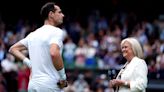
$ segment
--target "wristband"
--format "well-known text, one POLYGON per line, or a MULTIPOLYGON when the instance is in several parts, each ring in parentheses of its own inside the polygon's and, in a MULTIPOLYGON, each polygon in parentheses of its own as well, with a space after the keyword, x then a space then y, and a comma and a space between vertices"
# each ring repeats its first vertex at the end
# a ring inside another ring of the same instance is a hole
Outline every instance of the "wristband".
POLYGON ((64 68, 58 71, 61 81, 62 80, 66 80, 65 68, 64 70, 64 68))
POLYGON ((29 59, 27 58, 26 57, 23 61, 23 64, 27 65, 30 69, 31 67, 31 63, 29 59))

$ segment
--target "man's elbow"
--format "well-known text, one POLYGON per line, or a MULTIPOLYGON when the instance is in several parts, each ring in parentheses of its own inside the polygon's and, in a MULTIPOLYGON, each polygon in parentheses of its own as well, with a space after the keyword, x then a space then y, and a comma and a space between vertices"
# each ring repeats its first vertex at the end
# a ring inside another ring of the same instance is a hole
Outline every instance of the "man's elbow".
POLYGON ((10 54, 14 54, 13 53, 15 49, 13 46, 11 46, 8 51, 10 54))
POLYGON ((53 58, 57 58, 58 56, 58 54, 56 53, 50 53, 51 57, 53 58))
POLYGON ((53 59, 57 59, 60 55, 58 54, 60 54, 57 50, 56 52, 52 51, 54 52, 50 52, 50 54, 53 59))

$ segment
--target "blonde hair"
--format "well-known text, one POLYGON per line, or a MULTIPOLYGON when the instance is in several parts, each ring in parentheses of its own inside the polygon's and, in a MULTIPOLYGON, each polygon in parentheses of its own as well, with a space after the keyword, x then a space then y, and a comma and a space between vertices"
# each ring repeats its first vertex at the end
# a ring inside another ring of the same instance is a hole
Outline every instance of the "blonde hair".
POLYGON ((128 37, 130 38, 126 38, 121 41, 121 47, 125 41, 129 42, 131 45, 134 55, 140 58, 144 58, 143 51, 143 50, 141 46, 141 45, 137 39, 133 37, 128 37))

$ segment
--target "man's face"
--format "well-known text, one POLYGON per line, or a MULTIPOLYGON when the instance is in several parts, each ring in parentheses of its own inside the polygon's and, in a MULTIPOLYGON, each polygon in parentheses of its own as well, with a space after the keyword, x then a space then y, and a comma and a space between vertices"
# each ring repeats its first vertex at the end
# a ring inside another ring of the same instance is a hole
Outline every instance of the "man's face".
POLYGON ((63 19, 64 15, 61 10, 59 6, 55 5, 54 7, 56 8, 56 12, 55 10, 53 17, 53 20, 55 24, 59 25, 63 23, 63 19))

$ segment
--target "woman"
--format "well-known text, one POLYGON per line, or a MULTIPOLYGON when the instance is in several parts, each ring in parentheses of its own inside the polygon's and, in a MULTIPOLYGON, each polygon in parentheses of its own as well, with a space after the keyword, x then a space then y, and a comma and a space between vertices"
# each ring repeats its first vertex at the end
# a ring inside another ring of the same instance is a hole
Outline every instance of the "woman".
POLYGON ((120 71, 117 76, 116 79, 111 80, 109 84, 110 87, 116 87, 115 92, 145 92, 145 90, 147 86, 147 75, 148 71, 147 66, 144 60, 143 59, 143 51, 141 46, 139 42, 134 38, 130 37, 131 38, 127 38, 123 40, 122 40, 121 44, 121 48, 123 56, 127 61, 124 66, 120 71))

